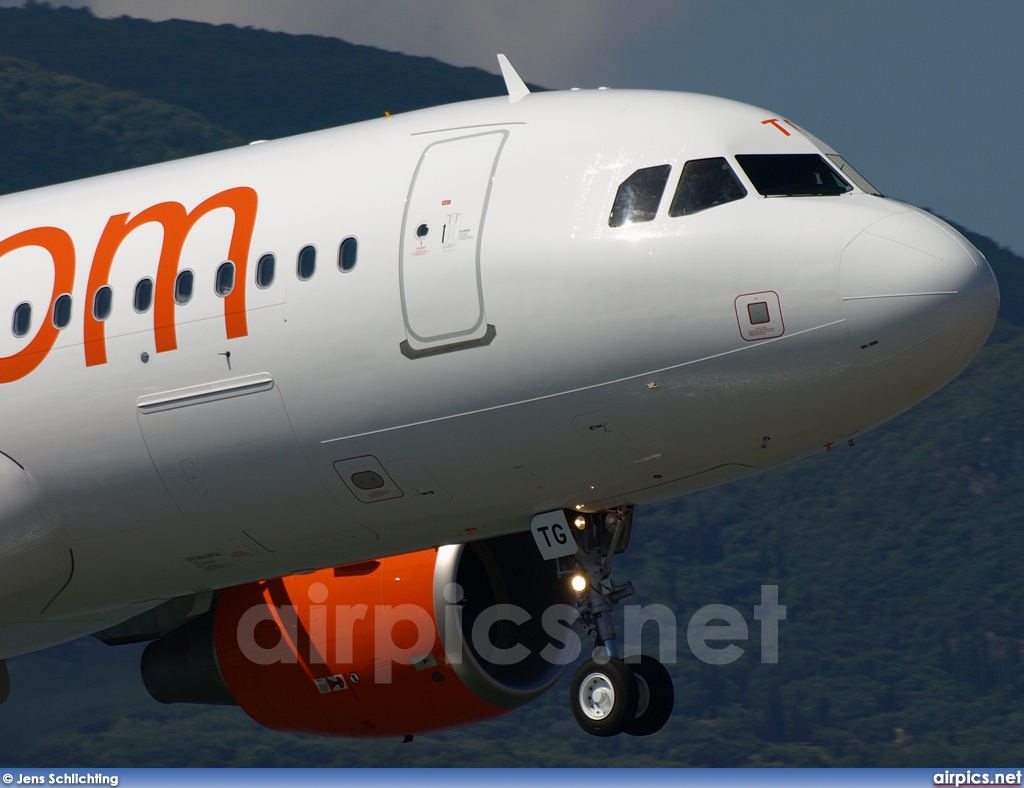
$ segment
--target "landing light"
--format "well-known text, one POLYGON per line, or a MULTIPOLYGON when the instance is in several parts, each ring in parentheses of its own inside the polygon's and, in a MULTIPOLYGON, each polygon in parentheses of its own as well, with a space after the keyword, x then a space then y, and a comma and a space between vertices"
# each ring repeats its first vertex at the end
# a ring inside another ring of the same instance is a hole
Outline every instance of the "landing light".
POLYGON ((578 515, 574 521, 574 525, 576 529, 581 531, 585 529, 587 523, 586 518, 582 515, 578 515))
POLYGON ((573 590, 577 592, 581 592, 585 590, 587 586, 587 581, 585 577, 577 574, 573 576, 571 583, 573 590))

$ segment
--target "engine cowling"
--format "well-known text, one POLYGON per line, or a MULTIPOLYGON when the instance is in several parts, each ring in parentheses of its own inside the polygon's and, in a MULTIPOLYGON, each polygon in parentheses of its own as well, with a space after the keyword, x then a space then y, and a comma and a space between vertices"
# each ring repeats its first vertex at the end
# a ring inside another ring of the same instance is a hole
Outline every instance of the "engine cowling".
POLYGON ((259 724, 273 729, 331 736, 368 738, 426 733, 497 717, 545 693, 579 652, 579 640, 570 628, 576 617, 571 588, 538 553, 528 532, 465 545, 455 545, 224 589, 213 611, 150 644, 143 657, 143 677, 148 690, 159 702, 236 703, 259 724))

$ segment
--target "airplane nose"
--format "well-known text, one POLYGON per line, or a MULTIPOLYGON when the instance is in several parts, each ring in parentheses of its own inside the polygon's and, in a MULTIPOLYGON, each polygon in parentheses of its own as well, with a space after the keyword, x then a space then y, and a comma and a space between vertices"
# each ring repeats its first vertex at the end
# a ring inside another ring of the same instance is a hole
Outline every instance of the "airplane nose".
POLYGON ((991 333, 999 307, 998 284, 984 256, 952 228, 929 214, 911 210, 886 217, 869 226, 849 244, 842 254, 841 285, 844 313, 859 357, 894 395, 901 391, 908 405, 927 395, 953 378, 973 359, 991 333))

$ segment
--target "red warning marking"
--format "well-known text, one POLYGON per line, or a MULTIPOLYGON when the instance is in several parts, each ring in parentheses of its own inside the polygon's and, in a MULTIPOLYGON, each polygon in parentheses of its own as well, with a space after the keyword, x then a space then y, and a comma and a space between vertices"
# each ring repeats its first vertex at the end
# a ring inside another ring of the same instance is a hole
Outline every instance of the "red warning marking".
POLYGON ((451 204, 451 200, 449 199, 441 201, 442 206, 446 206, 451 204))
POLYGON ((775 127, 787 137, 791 136, 791 133, 784 128, 780 123, 780 120, 777 118, 773 118, 762 121, 762 125, 771 125, 775 127))

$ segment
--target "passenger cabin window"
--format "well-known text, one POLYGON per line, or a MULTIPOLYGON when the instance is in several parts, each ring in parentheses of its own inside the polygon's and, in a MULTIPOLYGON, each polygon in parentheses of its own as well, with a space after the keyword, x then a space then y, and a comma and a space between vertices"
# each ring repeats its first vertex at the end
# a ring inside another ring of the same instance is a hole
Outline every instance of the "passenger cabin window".
POLYGON ((179 305, 185 305, 191 300, 194 290, 194 273, 190 270, 186 270, 179 273, 175 282, 175 302, 179 305))
POLYGON ((63 294, 58 298, 54 304, 52 317, 53 325, 59 330, 63 330, 70 324, 72 316, 72 297, 68 294, 63 294))
POLYGON ((356 237, 347 237, 340 243, 338 263, 339 269, 343 272, 349 272, 356 266, 357 260, 358 243, 356 237))
POLYGON ((275 279, 276 271, 276 258, 274 254, 267 253, 261 256, 257 264, 256 271, 256 281, 257 287, 264 289, 272 285, 275 279))
POLYGON ((101 322, 106 320, 111 316, 113 299, 112 288, 108 285, 104 285, 95 292, 93 304, 93 315, 94 319, 101 322))
POLYGON ((835 196, 850 192, 853 187, 845 180, 818 154, 760 154, 756 155, 737 155, 736 159, 759 193, 765 196, 835 196))
POLYGON ((13 314, 12 327, 12 331, 15 337, 20 338, 24 337, 29 333, 31 326, 31 315, 32 309, 31 304, 24 302, 16 307, 13 314))
POLYGON ((725 158, 718 157, 692 160, 685 163, 676 191, 669 209, 669 217, 675 217, 689 215, 722 204, 741 199, 748 193, 725 158))
POLYGON ((226 297, 232 292, 235 280, 235 267, 234 263, 230 261, 226 261, 219 266, 216 273, 215 286, 215 292, 220 297, 226 297))
POLYGON ((147 277, 140 280, 137 284, 134 291, 133 304, 134 310, 138 313, 145 313, 151 308, 153 301, 154 285, 152 279, 147 277))
POLYGON ((316 261, 317 251, 315 246, 307 245, 300 250, 297 261, 297 277, 303 281, 309 280, 314 275, 316 268, 316 261))
POLYGON ((671 169, 671 165, 666 164, 636 170, 618 188, 609 218, 609 227, 617 227, 652 221, 655 217, 663 195, 671 169))

